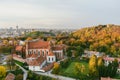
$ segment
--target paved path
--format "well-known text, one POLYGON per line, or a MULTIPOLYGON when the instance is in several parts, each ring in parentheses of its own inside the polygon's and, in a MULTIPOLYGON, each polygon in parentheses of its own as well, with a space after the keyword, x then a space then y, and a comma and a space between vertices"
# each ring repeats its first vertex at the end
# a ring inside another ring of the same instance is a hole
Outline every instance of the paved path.
POLYGON ((24 68, 17 64, 15 65, 19 66, 20 70, 21 68, 24 73, 23 78, 23 80, 26 80, 27 79, 28 71, 24 69, 24 68))
POLYGON ((47 76, 58 79, 59 80, 77 80, 69 77, 66 77, 57 75, 51 74, 51 71, 48 72, 43 73, 41 72, 33 72, 40 75, 42 75, 47 76))

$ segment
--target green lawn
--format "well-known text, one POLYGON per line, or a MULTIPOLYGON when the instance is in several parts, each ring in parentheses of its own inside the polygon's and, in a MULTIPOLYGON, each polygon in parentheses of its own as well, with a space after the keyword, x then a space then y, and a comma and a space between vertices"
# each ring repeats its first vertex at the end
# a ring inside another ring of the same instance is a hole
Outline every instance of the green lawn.
POLYGON ((16 64, 20 64, 18 65, 23 66, 23 63, 16 60, 14 60, 16 64))
POLYGON ((118 79, 120 79, 120 75, 118 74, 113 78, 118 79))
POLYGON ((81 65, 84 65, 85 67, 85 72, 84 73, 85 75, 88 74, 88 63, 87 62, 83 62, 83 61, 80 62, 76 61, 78 62, 72 61, 74 62, 71 62, 69 66, 67 67, 69 68, 64 69, 63 67, 60 71, 60 75, 61 75, 77 78, 75 77, 79 77, 75 75, 75 64, 78 63, 81 65))

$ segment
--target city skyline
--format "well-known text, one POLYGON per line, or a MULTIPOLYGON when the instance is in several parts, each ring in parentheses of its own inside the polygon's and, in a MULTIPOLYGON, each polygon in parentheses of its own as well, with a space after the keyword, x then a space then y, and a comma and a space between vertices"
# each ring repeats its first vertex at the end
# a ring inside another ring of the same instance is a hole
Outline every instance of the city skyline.
POLYGON ((30 28, 28 27, 35 28, 79 28, 84 27, 97 25, 102 24, 119 24, 120 19, 118 19, 120 11, 119 1, 117 0, 99 0, 101 1, 93 0, 89 1, 85 0, 33 0, 35 1, 31 0, 1 0, 0 3, 0 28, 5 28, 14 27, 14 29, 17 25, 24 28, 30 28))

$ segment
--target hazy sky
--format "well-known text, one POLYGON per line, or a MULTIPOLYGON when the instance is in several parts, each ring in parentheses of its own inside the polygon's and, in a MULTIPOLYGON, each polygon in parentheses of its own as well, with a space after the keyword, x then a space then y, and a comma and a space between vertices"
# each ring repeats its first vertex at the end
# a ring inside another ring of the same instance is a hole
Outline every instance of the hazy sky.
POLYGON ((0 0, 0 28, 3 27, 14 27, 17 25, 21 27, 34 27, 53 28, 78 28, 86 26, 91 26, 101 24, 109 24, 107 23, 114 24, 120 24, 120 0, 0 0))

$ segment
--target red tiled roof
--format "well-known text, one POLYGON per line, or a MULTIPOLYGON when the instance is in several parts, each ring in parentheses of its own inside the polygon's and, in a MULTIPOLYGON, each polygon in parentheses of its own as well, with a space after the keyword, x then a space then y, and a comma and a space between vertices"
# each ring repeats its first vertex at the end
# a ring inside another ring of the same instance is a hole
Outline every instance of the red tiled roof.
POLYGON ((5 80, 14 80, 15 79, 15 75, 11 73, 10 73, 6 76, 5 80))
POLYGON ((61 46, 56 46, 51 48, 53 49, 51 50, 63 50, 63 47, 61 46))
POLYGON ((52 63, 42 68, 42 70, 46 71, 44 72, 51 70, 53 68, 54 64, 55 63, 52 63))
POLYGON ((37 54, 33 54, 29 57, 36 58, 37 58, 38 55, 37 54))
POLYGON ((101 80, 114 80, 112 78, 108 77, 109 78, 101 77, 101 80))
POLYGON ((13 57, 13 59, 19 61, 23 63, 25 62, 25 59, 24 59, 18 55, 14 54, 12 55, 13 57))
POLYGON ((109 61, 114 61, 114 59, 115 59, 119 60, 117 61, 120 62, 120 58, 115 58, 111 57, 106 57, 102 59, 109 61))
POLYGON ((16 46, 16 49, 14 50, 18 51, 22 51, 23 46, 16 46))
POLYGON ((46 58, 41 56, 36 59, 31 60, 33 61, 27 61, 28 65, 33 66, 40 66, 44 61, 45 59, 46 58))
POLYGON ((39 41, 28 42, 28 49, 44 49, 49 48, 50 44, 48 41, 47 41, 37 40, 39 41))
POLYGON ((56 56, 51 52, 47 55, 50 56, 56 56))
POLYGON ((40 66, 36 59, 33 60, 28 63, 30 66, 40 66))

